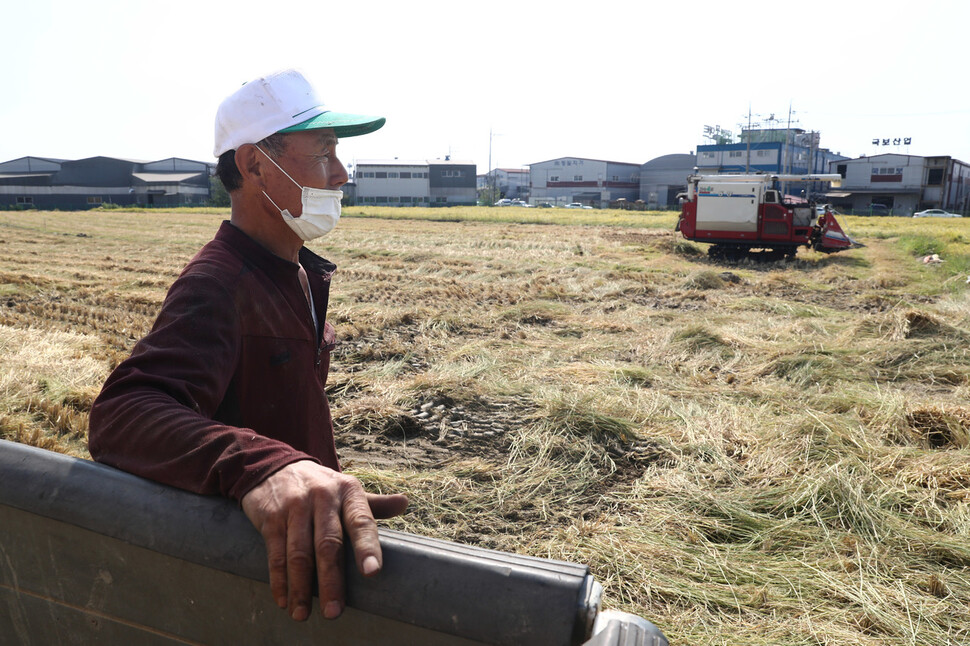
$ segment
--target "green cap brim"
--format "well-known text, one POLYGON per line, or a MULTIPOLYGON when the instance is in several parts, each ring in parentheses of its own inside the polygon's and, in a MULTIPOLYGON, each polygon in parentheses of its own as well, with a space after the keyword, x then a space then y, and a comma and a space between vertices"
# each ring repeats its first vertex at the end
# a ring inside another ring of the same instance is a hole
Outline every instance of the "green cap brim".
POLYGON ((328 111, 298 124, 284 129, 278 132, 286 133, 317 129, 333 129, 335 134, 339 138, 358 136, 373 132, 384 126, 386 119, 382 117, 376 117, 332 112, 328 111))

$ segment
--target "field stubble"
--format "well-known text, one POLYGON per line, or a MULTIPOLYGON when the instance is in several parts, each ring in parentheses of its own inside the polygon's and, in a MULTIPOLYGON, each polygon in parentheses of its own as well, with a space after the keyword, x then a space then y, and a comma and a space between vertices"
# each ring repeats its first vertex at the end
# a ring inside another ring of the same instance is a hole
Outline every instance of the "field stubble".
MULTIPOLYGON (((672 233, 673 215, 582 213, 580 224, 550 223, 484 210, 362 212, 313 248, 337 263, 330 314, 339 336, 329 388, 342 460, 372 490, 408 492, 413 502, 408 514, 388 524, 408 531, 500 549, 587 563, 606 588, 606 604, 653 619, 676 644, 954 644, 970 642, 970 436, 967 268, 970 223, 848 218, 849 229, 869 246, 832 257, 802 251, 795 263, 717 265, 672 233), (930 240, 946 262, 924 266, 916 254, 930 240)), ((88 410, 106 375, 149 328, 170 281, 219 225, 217 214, 0 213, 0 436, 84 457, 88 410)))

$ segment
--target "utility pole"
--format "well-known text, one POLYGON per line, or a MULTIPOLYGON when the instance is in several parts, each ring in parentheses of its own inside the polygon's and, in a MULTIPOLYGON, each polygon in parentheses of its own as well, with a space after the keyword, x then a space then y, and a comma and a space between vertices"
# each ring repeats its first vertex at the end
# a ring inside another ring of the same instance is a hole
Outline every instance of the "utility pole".
POLYGON ((750 163, 751 141, 751 116, 752 118, 751 110, 751 106, 749 101, 748 124, 746 140, 746 155, 745 172, 746 174, 750 172, 750 163))
POLYGON ((487 184, 488 188, 487 194, 490 206, 494 205, 493 195, 494 197, 494 174, 492 171, 492 140, 493 136, 492 129, 490 126, 489 147, 487 184))

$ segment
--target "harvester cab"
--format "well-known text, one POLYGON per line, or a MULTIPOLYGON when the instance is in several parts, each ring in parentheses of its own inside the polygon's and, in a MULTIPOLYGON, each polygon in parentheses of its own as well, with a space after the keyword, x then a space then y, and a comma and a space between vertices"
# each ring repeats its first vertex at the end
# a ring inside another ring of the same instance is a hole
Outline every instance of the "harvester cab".
POLYGON ((688 240, 712 244, 707 253, 713 258, 734 260, 749 257, 771 260, 794 257, 799 246, 805 246, 825 254, 863 246, 849 237, 828 208, 820 216, 813 202, 787 196, 778 187, 779 183, 798 182, 827 182, 834 186, 840 185, 841 175, 835 174, 787 175, 749 174, 693 175, 688 178, 687 192, 682 195, 682 211, 676 227, 688 240))

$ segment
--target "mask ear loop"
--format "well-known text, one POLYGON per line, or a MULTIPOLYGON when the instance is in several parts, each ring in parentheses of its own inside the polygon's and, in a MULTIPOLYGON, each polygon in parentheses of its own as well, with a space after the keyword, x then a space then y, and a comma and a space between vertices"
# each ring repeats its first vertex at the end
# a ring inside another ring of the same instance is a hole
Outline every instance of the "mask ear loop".
POLYGON ((255 147, 266 156, 268 160, 276 166, 286 177, 298 187, 302 189, 305 188, 298 183, 281 167, 264 151, 258 146, 259 145, 254 144, 254 148, 255 147))
MULTIPOLYGON (((297 182, 265 152, 258 145, 254 144, 254 147, 267 157, 268 160, 272 163, 289 179, 298 187, 303 191, 303 187, 297 182)), ((265 191, 262 191, 263 194, 281 214, 284 214, 284 210, 279 207, 265 191)))
POLYGON ((265 191, 262 191, 263 195, 273 204, 273 206, 279 210, 281 214, 283 214, 283 210, 274 202, 265 191))

